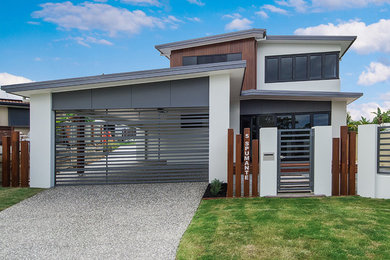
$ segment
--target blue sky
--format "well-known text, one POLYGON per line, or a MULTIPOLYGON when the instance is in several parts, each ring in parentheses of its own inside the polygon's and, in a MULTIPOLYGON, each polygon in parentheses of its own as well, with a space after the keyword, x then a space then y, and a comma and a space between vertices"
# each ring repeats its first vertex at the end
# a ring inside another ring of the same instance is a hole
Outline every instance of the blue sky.
POLYGON ((385 109, 390 109, 390 90, 389 86, 390 74, 390 0, 286 0, 252 1, 190 0, 97 0, 83 1, 5 0, 0 2, 0 84, 6 84, 74 77, 168 67, 170 62, 155 49, 153 45, 251 28, 265 28, 268 35, 318 34, 345 35, 357 35, 358 39, 340 63, 342 91, 364 92, 364 97, 348 107, 355 120, 362 115, 370 118, 372 110, 379 106, 385 109))

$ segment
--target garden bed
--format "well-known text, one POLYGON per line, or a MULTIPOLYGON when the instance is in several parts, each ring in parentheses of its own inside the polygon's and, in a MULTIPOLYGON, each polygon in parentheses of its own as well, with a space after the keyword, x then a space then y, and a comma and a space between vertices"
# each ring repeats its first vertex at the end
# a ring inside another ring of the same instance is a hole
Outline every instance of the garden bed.
POLYGON ((211 184, 209 184, 203 196, 204 199, 217 198, 221 198, 226 197, 227 189, 227 183, 222 183, 222 186, 220 192, 216 195, 211 194, 210 188, 211 190, 211 184))

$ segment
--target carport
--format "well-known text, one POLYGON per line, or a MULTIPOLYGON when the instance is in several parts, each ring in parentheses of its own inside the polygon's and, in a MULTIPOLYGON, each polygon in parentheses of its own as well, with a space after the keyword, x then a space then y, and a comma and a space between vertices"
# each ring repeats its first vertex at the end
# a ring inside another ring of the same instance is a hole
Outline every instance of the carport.
POLYGON ((30 98, 31 110, 31 179, 30 183, 32 187, 50 187, 57 185, 102 184, 145 183, 168 182, 206 182, 216 178, 226 182, 226 168, 227 128, 239 128, 239 96, 246 65, 245 61, 228 62, 135 72, 114 74, 4 86, 5 91, 30 98))

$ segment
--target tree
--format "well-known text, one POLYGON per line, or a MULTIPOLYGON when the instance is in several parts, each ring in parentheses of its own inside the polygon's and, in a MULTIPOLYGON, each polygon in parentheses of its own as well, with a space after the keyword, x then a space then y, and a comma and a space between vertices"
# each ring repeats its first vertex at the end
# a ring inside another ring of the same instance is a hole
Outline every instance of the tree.
POLYGON ((376 112, 372 112, 375 116, 372 122, 372 123, 382 125, 384 123, 390 123, 390 118, 389 113, 390 111, 382 112, 382 110, 378 107, 376 112))

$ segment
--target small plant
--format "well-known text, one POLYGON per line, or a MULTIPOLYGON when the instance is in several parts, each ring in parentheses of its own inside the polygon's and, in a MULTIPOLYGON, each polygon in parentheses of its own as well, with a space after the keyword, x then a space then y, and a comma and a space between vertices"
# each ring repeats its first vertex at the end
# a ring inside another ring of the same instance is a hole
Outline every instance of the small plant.
POLYGON ((214 179, 211 183, 210 188, 210 192, 212 196, 215 196, 221 191, 222 187, 222 182, 217 179, 214 179))

